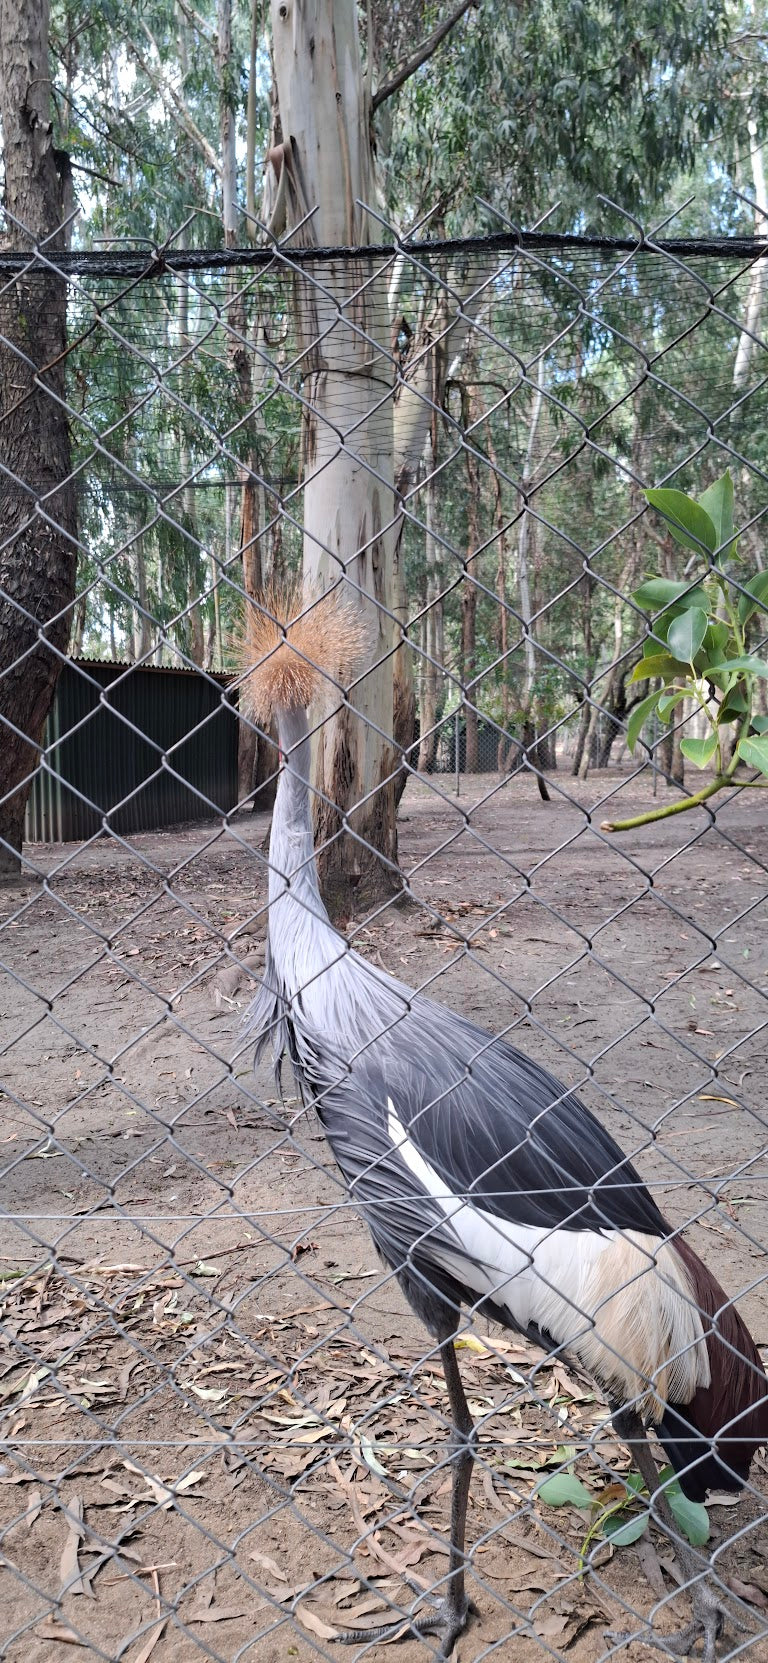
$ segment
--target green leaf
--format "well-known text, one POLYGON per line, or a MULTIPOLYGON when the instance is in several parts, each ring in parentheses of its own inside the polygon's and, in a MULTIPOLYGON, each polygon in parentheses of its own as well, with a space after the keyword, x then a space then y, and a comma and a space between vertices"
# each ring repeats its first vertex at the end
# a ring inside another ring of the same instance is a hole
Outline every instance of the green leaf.
POLYGON ((633 670, 628 679, 630 683, 654 678, 659 676, 669 679, 679 674, 688 674, 688 666, 674 659, 667 652, 658 652, 653 655, 640 660, 633 670))
POLYGON ((662 690, 657 690, 648 695, 634 707, 629 717, 627 729, 627 740, 630 750, 634 749, 645 721, 656 707, 662 695, 662 690))
POLYGON ((708 627, 707 613, 702 608, 694 607, 687 610, 671 621, 667 634, 667 641, 671 654, 677 658, 688 663, 692 661, 702 644, 708 627))
POLYGON ((658 712, 660 719, 667 721, 676 704, 687 696, 686 689, 673 689, 675 690, 664 689, 658 705, 658 712))
POLYGON ((709 1539, 709 1521, 706 1508, 703 1504, 690 1501, 683 1495, 679 1482, 674 1476, 674 1469, 668 1465, 664 1465, 659 1472, 660 1483, 664 1485, 664 1491, 674 1516, 684 1534, 692 1545, 702 1545, 709 1539))
POLYGON ((706 1507, 701 1503, 689 1500, 683 1493, 678 1483, 668 1486, 665 1492, 675 1519, 684 1535, 693 1546, 703 1546, 709 1538, 709 1520, 706 1507))
POLYGON ((708 511, 684 493, 674 489, 664 488, 645 491, 649 503, 663 515, 675 540, 698 553, 706 550, 713 552, 719 541, 714 523, 708 511))
POLYGON ((746 736, 740 739, 737 748, 738 755, 747 765, 756 768, 762 773, 768 775, 768 734, 763 734, 756 736, 746 736))
POLYGON ((744 624, 753 613, 760 609, 768 610, 768 571, 763 571, 758 573, 744 585, 746 593, 739 596, 738 607, 738 614, 740 622, 744 624))
POLYGON ((768 716, 755 715, 751 719, 751 730, 758 734, 762 734, 768 732, 768 716))
POLYGON ((698 499, 699 506, 705 510, 714 524, 717 542, 720 552, 718 558, 722 560, 728 557, 730 552, 734 521, 733 515, 734 501, 733 481, 728 469, 724 474, 704 491, 698 499))
POLYGON ((714 662, 721 661, 726 651, 730 633, 729 627, 726 622, 715 619, 710 619, 703 643, 703 648, 708 657, 714 662))
POLYGON ((718 714, 718 722, 722 723, 734 720, 738 716, 747 714, 750 708, 750 703, 742 690, 743 684, 736 683, 729 691, 720 704, 718 714))
POLYGON ((742 656, 716 663, 707 666, 707 673, 712 675, 730 673, 741 671, 757 675, 763 678, 768 678, 768 663, 756 657, 750 656, 742 656))
POLYGON ((622 1520, 620 1514, 611 1514, 602 1521, 602 1533, 605 1538, 609 1538, 614 1546, 618 1547, 631 1545, 646 1533, 648 1528, 648 1513, 622 1520))
POLYGON ((704 769, 711 760, 717 749, 718 737, 716 732, 713 732, 702 739, 688 738, 682 738, 680 745, 681 752, 700 769, 704 769))
POLYGON ((594 1499, 591 1493, 573 1473, 561 1472, 545 1480, 539 1487, 537 1493, 541 1500, 551 1506, 573 1505, 579 1507, 591 1507, 594 1499))
POLYGON ((708 604, 706 594, 700 586, 692 587, 689 583, 657 577, 652 577, 645 580, 639 588, 633 593, 632 598, 638 606, 645 610, 663 609, 671 605, 686 607, 690 605, 699 606, 708 604))

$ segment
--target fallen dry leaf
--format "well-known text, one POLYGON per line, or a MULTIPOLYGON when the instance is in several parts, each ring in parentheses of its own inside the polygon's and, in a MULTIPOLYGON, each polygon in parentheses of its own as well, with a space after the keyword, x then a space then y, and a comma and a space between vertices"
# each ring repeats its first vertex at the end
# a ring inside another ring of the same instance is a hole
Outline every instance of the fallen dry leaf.
POLYGON ((370 1594, 353 1605, 345 1608, 342 1614, 345 1622, 355 1623, 361 1618, 370 1614, 375 1611, 380 1613, 392 1611, 389 1603, 378 1594, 370 1594))
POLYGON ((642 1570, 653 1593, 659 1598, 663 1598, 666 1592, 661 1566, 658 1555, 650 1537, 646 1536, 640 1538, 635 1545, 636 1554, 642 1570))
POLYGON ((147 1663, 150 1657, 152 1652, 164 1633, 167 1623, 168 1617, 162 1618, 146 1640, 141 1650, 134 1659, 134 1663, 147 1663))
POLYGON ((150 1570, 158 1619, 154 1628, 147 1637, 143 1646, 134 1663, 147 1663, 150 1656, 165 1630, 169 1618, 162 1615, 160 1597, 160 1587, 158 1571, 154 1567, 150 1570))
POLYGON ((211 1604, 203 1609, 199 1607, 184 1615, 184 1621, 188 1623, 209 1623, 225 1621, 246 1617, 249 1613, 246 1607, 211 1604))
MULTIPOLYGON (((90 1649, 88 1641, 81 1638, 70 1628, 53 1618, 34 1629, 35 1634, 45 1640, 50 1640, 63 1644, 68 1644, 90 1649)), ((141 1663, 138 1658, 135 1663, 141 1663)))
POLYGON ((274 1559, 256 1549, 252 1549, 248 1556, 263 1569, 273 1576, 276 1580, 287 1583, 287 1577, 283 1571, 279 1568, 274 1559))
POLYGON ((39 1488, 32 1488, 29 1493, 29 1502, 25 1512, 10 1525, 4 1534, 4 1540, 8 1540, 15 1531, 25 1528, 29 1530, 38 1517, 42 1509, 42 1495, 39 1488))
POLYGON ((157 1477, 144 1473, 141 1468, 130 1461, 124 1459, 121 1464, 126 1469, 142 1479, 164 1511, 172 1507, 175 1496, 189 1490, 192 1485, 205 1478, 206 1474, 200 1469, 188 1473, 172 1486, 170 1486, 157 1477))
POLYGON ((567 1650, 591 1623, 604 1620, 605 1614, 594 1605, 583 1600, 574 1600, 564 1593, 554 1595, 550 1610, 544 1607, 531 1619, 534 1632, 542 1639, 555 1642, 560 1649, 567 1650))
POLYGON ((68 1532, 60 1563, 61 1588, 60 1595, 86 1595, 94 1597, 88 1578, 83 1576, 79 1561, 79 1547, 84 1534, 83 1527, 83 1502, 81 1497, 73 1496, 68 1503, 65 1512, 68 1528, 68 1532))
POLYGON ((325 1640, 336 1640, 339 1636, 339 1629, 333 1627, 304 1605, 300 1605, 294 1614, 303 1627, 320 1639, 325 1640))
POLYGON ((738 1576, 732 1575, 724 1579, 728 1588, 739 1598, 762 1609, 768 1609, 768 1595, 755 1583, 742 1581, 738 1576))

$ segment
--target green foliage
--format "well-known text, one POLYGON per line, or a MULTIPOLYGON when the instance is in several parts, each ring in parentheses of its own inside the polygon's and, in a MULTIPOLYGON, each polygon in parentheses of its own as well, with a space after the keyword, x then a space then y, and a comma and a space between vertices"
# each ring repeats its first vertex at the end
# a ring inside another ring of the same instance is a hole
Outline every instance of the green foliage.
MULTIPOLYGON (((642 1500, 647 1494, 642 1476, 633 1472, 623 1476, 595 1496, 570 1470, 563 1470, 546 1479, 538 1486, 537 1495, 545 1504, 557 1507, 567 1505, 590 1510, 593 1516, 581 1546, 580 1563, 583 1571, 591 1543, 597 1538, 609 1540, 614 1547, 629 1546, 646 1534, 650 1515, 642 1500)), ((709 1520, 706 1506, 686 1498, 671 1466, 664 1466, 659 1473, 660 1484, 680 1531, 693 1546, 703 1546, 709 1538, 709 1520)))
MULTIPOLYGON (((405 202, 415 218, 444 193, 450 205, 449 229, 466 230, 468 213, 476 217, 476 194, 519 222, 557 200, 587 228, 599 192, 628 209, 644 211, 662 200, 679 169, 694 166, 702 141, 731 122, 729 61, 725 48, 728 17, 723 0, 642 0, 630 7, 620 0, 522 0, 518 5, 471 13, 424 72, 409 80, 398 97, 397 124, 391 136, 390 205, 399 214, 405 202)), ((424 15, 421 33, 433 26, 424 15)), ((377 11, 390 10, 377 0, 377 11)))
MULTIPOLYGON (((476 703, 518 736, 531 698, 537 731, 568 716, 637 614, 615 597, 626 553, 614 533, 637 508, 629 477, 672 477, 676 456, 700 453, 705 485, 697 501, 706 538, 675 552, 697 555, 703 583, 668 574, 644 584, 636 603, 659 616, 645 644, 643 674, 665 682, 657 707, 662 722, 678 713, 688 664, 674 656, 698 619, 670 625, 695 604, 709 621, 695 658, 750 658, 768 587, 753 558, 762 475, 768 464, 768 434, 758 398, 743 401, 738 447, 758 465, 741 505, 743 556, 734 546, 732 488, 714 473, 701 416, 731 403, 733 333, 744 286, 700 325, 702 295, 686 275, 643 255, 625 264, 584 253, 500 264, 493 274, 475 254, 447 275, 457 296, 486 284, 484 323, 447 393, 438 506, 446 665, 462 667, 461 565, 472 546, 466 468, 450 437, 463 385, 471 401, 472 441, 479 459, 476 703), (545 401, 536 447, 530 555, 537 659, 535 684, 528 686, 518 628, 517 539, 532 403, 530 378, 514 385, 514 364, 533 364, 546 340, 545 401), (710 560, 742 582, 732 594, 746 649, 738 653, 728 625, 711 613, 710 560), (664 379, 637 378, 638 347, 663 356, 664 379), (504 654, 499 598, 509 606, 504 654), (575 309, 574 295, 599 297, 575 309)), ((737 58, 726 41, 739 19, 718 0, 642 0, 631 9, 618 0, 525 0, 493 17, 472 7, 437 51, 374 116, 380 187, 399 228, 442 203, 424 233, 483 230, 477 197, 526 224, 558 201, 557 230, 627 230, 626 222, 594 204, 597 190, 639 213, 647 227, 688 194, 687 168, 695 168, 696 204, 677 217, 675 232, 752 230, 751 213, 727 191, 731 135, 764 85, 763 51, 742 41, 737 58)), ((84 648, 123 656, 136 648, 138 593, 166 632, 165 654, 190 648, 190 595, 210 640, 217 605, 225 651, 240 607, 238 547, 241 471, 253 459, 268 487, 267 516, 288 510, 264 536, 268 553, 290 571, 300 557, 300 431, 306 367, 297 361, 294 299, 288 282, 266 271, 230 286, 219 274, 200 272, 189 282, 185 315, 180 284, 166 275, 123 293, 118 283, 85 283, 71 305, 68 397, 82 485, 80 586, 88 589, 84 648), (235 289, 245 296, 237 327, 254 346, 264 320, 266 368, 255 421, 239 384, 227 329, 235 289)), ((222 92, 236 104, 242 202, 250 6, 233 7, 233 60, 218 63, 216 0, 180 8, 177 0, 109 0, 85 11, 71 0, 50 0, 56 143, 71 155, 81 210, 73 235, 80 246, 220 248, 223 240, 217 155, 222 92)), ((448 14, 447 0, 375 0, 358 11, 375 86, 448 14)), ((409 611, 417 617, 426 598, 423 500, 414 495, 403 541, 409 611)), ((414 329, 429 329, 435 292, 428 259, 404 265, 398 304, 414 329)), ((257 51, 258 158, 269 145, 269 42, 265 27, 257 51)), ((744 719, 742 677, 733 671, 720 718, 744 719)), ((698 270, 718 293, 722 266, 698 270)), ((756 713, 747 737, 761 736, 756 713)))
MULTIPOLYGON (((648 490, 647 501, 662 515, 673 538, 699 557, 700 572, 687 583, 648 576, 632 596, 637 607, 657 612, 630 680, 641 683, 657 679, 661 682, 633 707, 628 723, 628 744, 633 750, 649 717, 654 714, 663 722, 672 723, 683 699, 690 699, 700 710, 710 730, 704 737, 682 737, 681 752, 701 771, 714 762, 715 778, 705 795, 731 783, 739 760, 768 777, 768 738, 763 736, 764 718, 755 708, 757 683, 768 676, 768 661, 748 650, 747 632, 751 621, 768 628, 768 572, 747 576, 739 559, 739 537, 734 535, 733 482, 727 470, 697 500, 678 490, 648 490)), ((687 801, 611 827, 618 831, 699 804, 703 794, 697 793, 687 801)))
POLYGON ((594 1498, 592 1494, 580 1480, 572 1472, 562 1471, 546 1479, 539 1485, 537 1493, 540 1499, 551 1506, 573 1505, 579 1507, 592 1507, 594 1498))

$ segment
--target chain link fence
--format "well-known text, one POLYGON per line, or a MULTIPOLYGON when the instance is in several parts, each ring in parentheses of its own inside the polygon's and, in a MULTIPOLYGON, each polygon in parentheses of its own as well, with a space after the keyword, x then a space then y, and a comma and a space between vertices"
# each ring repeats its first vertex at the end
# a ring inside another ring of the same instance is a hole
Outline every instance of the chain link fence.
MULTIPOLYGON (((344 1629, 371 1630, 354 1655, 384 1656, 376 1629, 400 1621, 404 1658, 439 1656, 439 1637, 409 1630, 408 1614, 446 1593, 451 1479, 450 1412, 438 1350, 381 1267, 314 1114, 286 1087, 278 1098, 268 1064, 254 1071, 240 1021, 264 978, 274 736, 247 718, 239 640, 249 596, 300 571, 309 479, 343 458, 382 501, 396 586, 362 580, 356 547, 335 548, 330 528, 313 528, 324 558, 380 603, 408 696, 389 704, 397 748, 399 863, 408 903, 394 885, 343 920, 349 942, 372 964, 504 1036, 583 1096, 735 1302, 768 1357, 765 1183, 766 855, 761 795, 734 783, 686 814, 642 821, 698 787, 682 783, 680 739, 706 732, 701 699, 679 702, 669 726, 653 715, 629 747, 626 728, 649 681, 632 680, 651 627, 634 594, 648 573, 690 582, 696 560, 647 511, 644 488, 670 483, 696 494, 729 467, 735 484, 741 551, 722 566, 736 601, 763 562, 765 351, 756 302, 766 252, 752 243, 628 235, 595 240, 506 229, 496 238, 339 251, 290 246, 204 251, 188 225, 162 251, 39 249, 18 229, 0 258, 0 320, 7 415, 1 552, 3 627, 18 648, 1 666, 6 855, 14 812, 30 790, 20 871, 2 893, 3 1658, 192 1661, 336 1656, 344 1629), (45 283, 68 328, 62 380, 19 341, 18 314, 45 283), (23 400, 51 401, 65 418, 69 458, 65 480, 32 432, 21 472, 8 433, 23 400), (65 666, 44 733, 19 719, 18 686, 65 666), (364 365, 377 390, 361 413, 348 383, 330 418, 322 379, 364 365), (76 549, 77 573, 67 602, 47 598, 50 549, 76 549), (20 598, 20 570, 40 528, 50 537, 35 602, 20 598), (382 417, 392 437, 384 461, 368 433, 382 417)), ((562 1346, 543 1352, 532 1340, 468 1313, 456 1340, 478 1444, 469 1507, 467 1585, 477 1609, 455 1655, 603 1659, 687 1621, 691 1580, 649 1519, 596 1383, 562 1346)), ((719 1639, 719 1657, 768 1657, 767 1474, 763 1452, 741 1495, 714 1494, 703 1514, 675 1497, 682 1532, 738 1620, 719 1639)), ((355 864, 350 801, 324 838, 355 864)))

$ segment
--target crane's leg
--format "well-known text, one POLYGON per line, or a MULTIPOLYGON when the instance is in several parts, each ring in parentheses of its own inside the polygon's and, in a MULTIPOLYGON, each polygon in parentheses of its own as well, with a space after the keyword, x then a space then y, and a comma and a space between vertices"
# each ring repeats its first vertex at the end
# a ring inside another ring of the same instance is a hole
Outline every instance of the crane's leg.
POLYGON ((449 1657, 455 1641, 465 1628, 469 1614, 476 1610, 467 1597, 465 1587, 465 1538, 467 1505, 474 1461, 475 1429, 462 1383, 453 1340, 448 1338, 441 1344, 441 1356, 451 1411, 452 1480, 449 1569, 446 1591, 441 1608, 443 1620, 441 1656, 449 1657))
POLYGON ((452 1338, 445 1338, 440 1345, 441 1357, 448 1393, 452 1421, 451 1444, 452 1491, 451 1502, 449 1567, 443 1597, 432 1612, 373 1629, 344 1630, 336 1637, 337 1643, 348 1644, 411 1638, 415 1635, 435 1633, 440 1637, 439 1658, 449 1658, 456 1642, 476 1608, 465 1593, 465 1536, 467 1505, 474 1458, 474 1425, 464 1391, 452 1338))
MULTIPOLYGON (((693 1615, 693 1621, 684 1629, 671 1635, 643 1636, 645 1643, 652 1644, 677 1656, 687 1656, 698 1639, 703 1640, 702 1663, 715 1663, 717 1642, 721 1634, 726 1620, 739 1627, 733 1616, 719 1600, 710 1584, 700 1558, 680 1536, 680 1530, 663 1490, 659 1490, 659 1475, 642 1420, 636 1410, 624 1408, 613 1414, 613 1423, 616 1433, 629 1448, 653 1503, 653 1512, 667 1529, 673 1541, 675 1556, 690 1590, 693 1615)), ((613 1635, 615 1639, 631 1640, 631 1635, 613 1635)))

